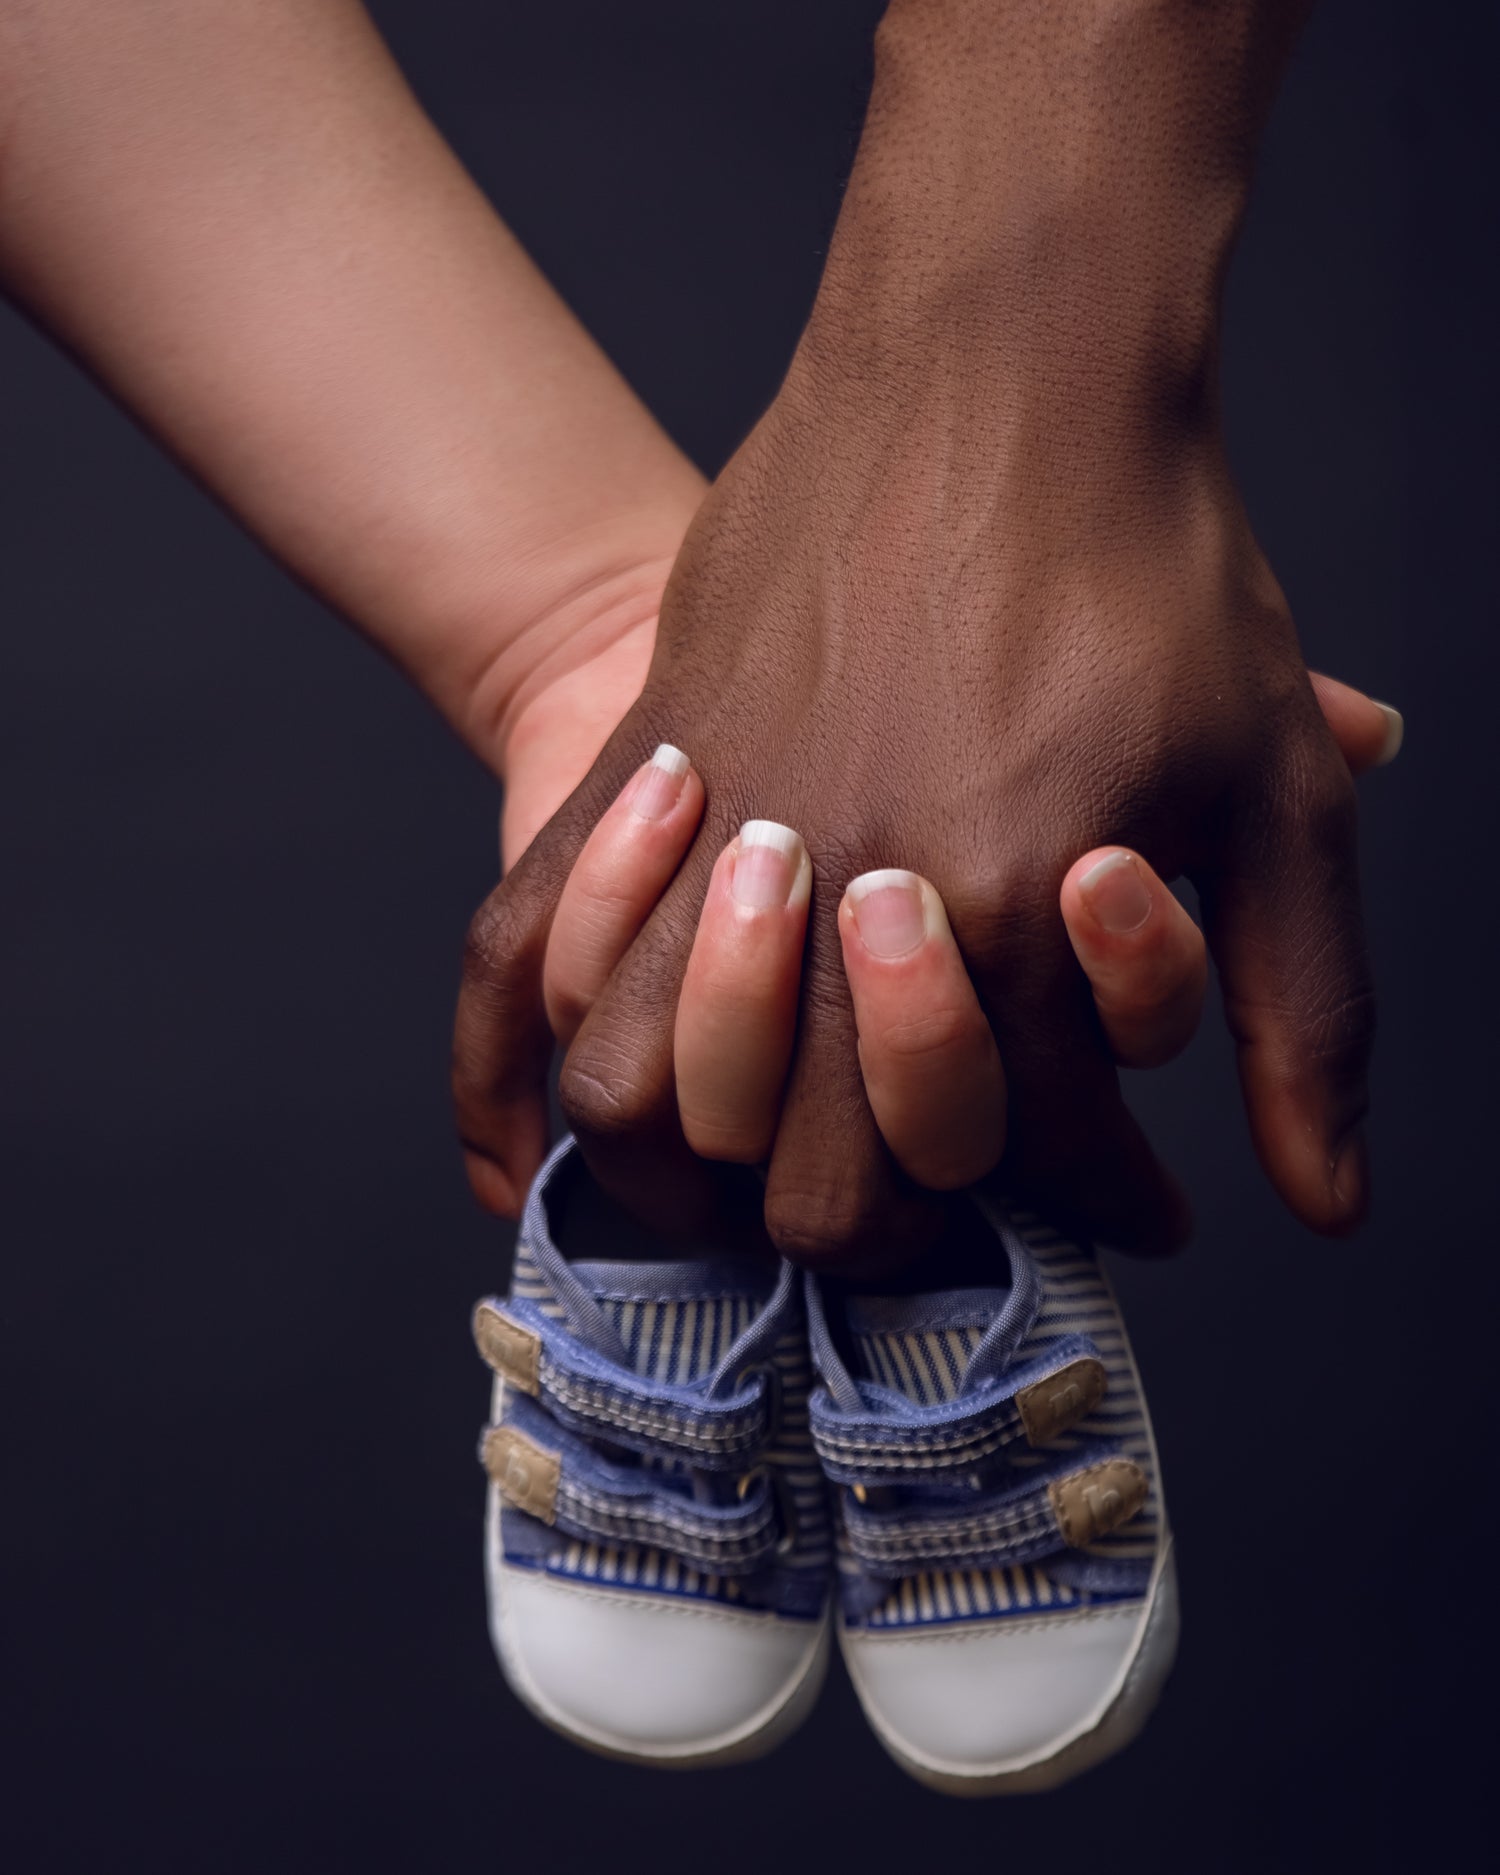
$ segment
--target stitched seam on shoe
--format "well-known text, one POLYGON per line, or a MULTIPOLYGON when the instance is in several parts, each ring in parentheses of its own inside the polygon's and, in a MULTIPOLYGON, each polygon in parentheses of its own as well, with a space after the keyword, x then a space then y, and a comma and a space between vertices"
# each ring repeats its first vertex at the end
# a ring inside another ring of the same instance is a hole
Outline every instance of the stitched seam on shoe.
POLYGON ((774 1537, 774 1519, 768 1512, 744 1535, 719 1535, 698 1523, 678 1522, 656 1514, 619 1509, 565 1479, 560 1486, 557 1501, 557 1516, 567 1516, 584 1528, 596 1523, 613 1534, 598 1540, 608 1541, 621 1536, 625 1541, 685 1554, 684 1545, 692 1545, 695 1556, 713 1557, 722 1564, 752 1560, 767 1552, 774 1537))
POLYGON ((1138 1619, 1144 1597, 1127 1603, 1104 1608, 1070 1611, 1050 1617, 1021 1617, 998 1621, 992 1616, 925 1624, 910 1624, 899 1629, 866 1628, 851 1623, 846 1625, 856 1644, 868 1643, 883 1646, 973 1643, 975 1626, 987 1625, 998 1637, 1125 1617, 1138 1619))
POLYGON ((977 1436, 969 1443, 952 1441, 912 1444, 906 1453, 899 1453, 890 1446, 876 1443, 837 1442, 816 1428, 813 1437, 815 1449, 832 1462, 851 1456, 865 1460, 862 1469, 911 1471, 920 1469, 957 1468, 988 1456, 1016 1440, 1025 1431, 1018 1417, 1013 1424, 1004 1425, 988 1436, 977 1436))
MULTIPOLYGON (((722 1610, 677 1596, 642 1594, 633 1586, 617 1588, 579 1581, 545 1569, 527 1570, 540 1576, 559 1591, 585 1600, 615 1602, 623 1600, 637 1607, 661 1612, 671 1619, 698 1619, 739 1628, 759 1626, 768 1621, 794 1619, 771 1609, 759 1612, 722 1610)), ((815 1626, 819 1616, 797 1617, 797 1625, 815 1626)), ((524 1567, 507 1561, 506 1568, 524 1567)))
POLYGON ((752 1449, 763 1432, 764 1414, 755 1408, 721 1420, 686 1409, 679 1410, 635 1402, 604 1381, 577 1380, 544 1352, 540 1379, 544 1390, 553 1393, 564 1407, 584 1417, 599 1418, 612 1425, 658 1438, 664 1443, 678 1443, 726 1451, 752 1449))

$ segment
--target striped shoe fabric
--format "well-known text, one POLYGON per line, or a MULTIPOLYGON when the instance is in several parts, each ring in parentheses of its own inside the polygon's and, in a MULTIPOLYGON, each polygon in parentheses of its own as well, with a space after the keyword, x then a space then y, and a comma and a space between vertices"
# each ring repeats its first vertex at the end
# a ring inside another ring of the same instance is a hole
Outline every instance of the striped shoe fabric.
POLYGON ((800 1279, 769 1259, 615 1260, 580 1153, 565 1139, 540 1172, 523 1217, 509 1296, 481 1301, 473 1318, 476 1343, 494 1372, 491 1418, 480 1448, 489 1479, 485 1556, 492 1637, 509 1685, 539 1718, 580 1743, 613 1756, 680 1765, 736 1762, 772 1748, 812 1708, 829 1653, 832 1526, 808 1425, 810 1371, 800 1279))
POLYGON ((998 1286, 886 1297, 842 1294, 809 1279, 809 1330, 820 1382, 810 1406, 815 1445, 836 1495, 841 1646, 868 1719, 893 1756, 925 1783, 962 1794, 1050 1788, 1122 1747, 1143 1726, 1173 1660, 1177 1629, 1175 1578, 1149 1417, 1119 1307, 1096 1256, 1029 1218, 1007 1216, 974 1198, 996 1243, 998 1286))

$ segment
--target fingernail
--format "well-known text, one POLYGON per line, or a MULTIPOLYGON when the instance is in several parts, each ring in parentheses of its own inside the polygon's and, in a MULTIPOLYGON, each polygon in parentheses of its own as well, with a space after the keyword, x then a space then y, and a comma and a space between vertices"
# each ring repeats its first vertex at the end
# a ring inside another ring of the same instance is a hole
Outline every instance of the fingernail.
POLYGON ((875 957, 892 961, 915 950, 928 936, 926 908, 921 882, 912 872, 898 869, 882 869, 863 874, 851 881, 845 894, 862 942, 875 957))
POLYGON ((1404 720, 1400 712, 1388 704, 1372 699, 1384 717, 1386 725, 1385 735, 1374 765, 1378 767, 1387 765, 1393 761, 1400 751, 1404 740, 1404 720))
POLYGON ((648 821, 657 821, 665 818, 679 800, 690 764, 687 755, 671 745, 661 744, 648 762, 633 778, 627 798, 628 805, 637 816, 648 821))
POLYGON ((789 906, 805 874, 810 875, 805 848, 800 835, 788 827, 770 821, 754 820, 746 822, 740 830, 730 883, 731 894, 738 903, 750 909, 761 910, 789 906))
POLYGON ((1093 917, 1106 932, 1117 935, 1127 934, 1142 928, 1153 908, 1152 897, 1132 854, 1117 850, 1097 862, 1079 880, 1080 894, 1093 917))

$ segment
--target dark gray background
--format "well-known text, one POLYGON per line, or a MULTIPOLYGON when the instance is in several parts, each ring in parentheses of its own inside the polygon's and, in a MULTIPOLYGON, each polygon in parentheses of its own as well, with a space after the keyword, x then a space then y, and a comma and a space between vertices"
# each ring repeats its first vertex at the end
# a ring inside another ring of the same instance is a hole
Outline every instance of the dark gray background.
MULTIPOLYGON (((919 1791, 877 1752, 840 1680, 800 1737, 763 1766, 675 1780, 594 1762, 541 1732, 503 1692, 483 1631, 476 1434, 486 1395, 465 1327, 471 1298, 502 1282, 509 1237, 470 1208, 449 1134, 444 1069, 459 934, 495 869, 495 789, 395 677, 267 562, 73 367, 12 315, 0 317, 0 674, 0 1187, 6 1380, 4 1820, 24 1869, 461 1869, 544 1854, 548 1868, 939 1866, 951 1856, 1012 1869, 1294 1870, 1384 1865, 1401 1823, 1460 1824, 1472 1794, 1455 1749, 1491 1705, 1481 1659, 1494 1580, 1483 1422, 1490 1327, 1494 872, 1496 231, 1490 7, 1325 0, 1278 106, 1232 288, 1226 376, 1234 446, 1255 517, 1299 617, 1310 659, 1404 708, 1408 751, 1362 789, 1370 925, 1384 1001, 1374 1124, 1378 1210, 1357 1242, 1320 1244, 1282 1215, 1251 1162, 1218 1019, 1181 1066, 1136 1086, 1144 1112, 1198 1202, 1200 1242, 1178 1265, 1120 1271, 1160 1436, 1186 1583, 1183 1658, 1158 1719, 1130 1754, 1057 1797, 967 1808, 919 1791)), ((674 433, 712 470, 771 396, 811 297, 858 121, 875 0, 380 3, 374 9, 431 111, 502 210, 674 433)))

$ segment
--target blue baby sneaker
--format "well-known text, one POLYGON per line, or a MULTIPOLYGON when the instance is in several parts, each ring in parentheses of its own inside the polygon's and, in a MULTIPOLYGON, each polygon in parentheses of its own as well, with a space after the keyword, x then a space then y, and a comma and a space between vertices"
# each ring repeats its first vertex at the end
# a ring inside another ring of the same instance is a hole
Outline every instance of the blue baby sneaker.
POLYGON ((923 1783, 958 1795, 1049 1789, 1124 1747, 1144 1725, 1173 1662, 1178 1626, 1175 1578, 1149 1419, 1119 1308, 1095 1256, 1028 1222, 1009 1220, 976 1197, 980 1228, 993 1236, 993 1287, 951 1287, 936 1293, 878 1297, 843 1294, 824 1282, 808 1280, 809 1335, 821 1384, 811 1399, 812 1434, 825 1474, 837 1490, 841 1648, 867 1718, 890 1754, 923 1783))
POLYGON ((475 1342, 496 1376, 481 1456, 489 1477, 485 1559, 492 1638, 509 1686, 539 1719, 581 1744, 611 1756, 677 1766, 742 1761, 772 1748, 800 1722, 815 1701, 830 1650, 831 1520, 808 1429, 809 1364, 800 1277, 773 1260, 716 1257, 695 1261, 641 1260, 638 1233, 594 1187, 574 1142, 565 1140, 542 1167, 525 1208, 509 1298, 484 1300, 474 1313, 475 1342))

